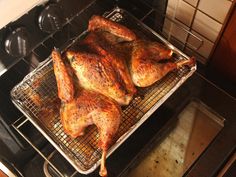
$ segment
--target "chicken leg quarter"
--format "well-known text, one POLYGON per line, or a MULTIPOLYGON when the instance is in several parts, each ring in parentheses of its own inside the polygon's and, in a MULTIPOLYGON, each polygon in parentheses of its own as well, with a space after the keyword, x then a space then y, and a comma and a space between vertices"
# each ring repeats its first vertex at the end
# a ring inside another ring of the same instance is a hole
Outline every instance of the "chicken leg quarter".
POLYGON ((133 47, 130 62, 130 69, 131 77, 135 85, 139 87, 146 87, 151 85, 161 79, 171 71, 175 69, 179 69, 180 67, 185 65, 190 66, 195 64, 195 59, 191 57, 188 61, 183 59, 176 62, 170 61, 169 59, 171 58, 172 54, 172 50, 160 44, 160 43, 141 40, 138 40, 133 42, 133 47), (166 59, 166 62, 162 61, 166 59))

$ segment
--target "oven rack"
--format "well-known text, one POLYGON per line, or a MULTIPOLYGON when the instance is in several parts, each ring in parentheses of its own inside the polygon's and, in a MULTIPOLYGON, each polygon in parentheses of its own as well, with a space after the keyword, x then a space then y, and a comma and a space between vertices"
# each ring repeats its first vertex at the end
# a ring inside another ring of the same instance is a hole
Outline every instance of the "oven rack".
MULTIPOLYGON (((21 129, 28 124, 32 124, 31 123, 25 116, 22 116, 14 122, 13 121, 12 126, 23 138, 41 157, 45 160, 44 167, 44 172, 45 170, 45 164, 51 165, 49 166, 52 167, 59 176, 64 177, 64 171, 62 171, 51 161, 51 157, 56 153, 58 153, 58 151, 54 148, 49 154, 45 152, 45 153, 39 148, 38 148, 36 144, 35 145, 31 139, 25 134, 24 133, 21 129)), ((70 171, 71 174, 69 175, 67 174, 68 177, 73 177, 79 172, 77 171, 71 165, 71 168, 73 168, 73 171, 70 171)), ((45 175, 47 175, 46 172, 45 175)), ((50 176, 49 174, 48 176, 50 176)))
MULTIPOLYGON (((148 92, 152 92, 151 97, 147 100, 143 100, 144 104, 142 108, 135 106, 142 102, 141 97, 136 97, 133 101, 132 105, 126 108, 122 115, 127 118, 131 115, 135 116, 140 119, 142 118, 142 120, 134 120, 137 122, 129 122, 130 130, 127 131, 127 126, 123 130, 121 125, 121 130, 118 141, 116 142, 116 146, 112 147, 109 152, 108 156, 121 144, 126 140, 124 139, 129 136, 150 116, 170 95, 189 77, 191 76, 196 69, 194 66, 191 70, 184 68, 178 72, 174 72, 170 73, 167 77, 166 82, 161 82, 163 81, 157 83, 146 92, 144 90, 140 90, 139 94, 144 95, 148 92), (155 86, 162 87, 162 90, 156 90, 155 86), (126 133, 123 135, 121 134, 126 133)), ((53 132, 58 139, 66 142, 67 137, 63 132, 59 123, 57 119, 53 124, 54 127, 53 132)), ((116 7, 113 11, 105 14, 107 17, 117 21, 122 20, 122 13, 128 13, 116 7)), ((85 174, 91 172, 96 169, 99 164, 98 159, 100 159, 101 152, 99 149, 95 149, 96 154, 94 152, 95 157, 94 161, 97 161, 95 165, 88 170, 80 169, 81 170, 75 169, 78 171, 85 174)), ((19 131, 18 131, 35 150, 54 168, 54 165, 50 161, 40 150, 36 148, 32 142, 19 131)), ((181 58, 190 58, 184 54, 160 36, 158 36, 160 41, 165 43, 168 46, 174 50, 174 52, 179 53, 181 58)), ((42 89, 36 90, 33 103, 37 105, 37 93, 38 91, 47 93, 47 89, 52 89, 50 84, 48 86, 42 89)), ((17 131, 22 123, 31 121, 37 128, 37 123, 33 122, 28 118, 30 117, 28 113, 26 113, 27 118, 23 122, 16 126, 14 125, 17 131)), ((45 66, 46 65, 50 67, 50 60, 46 60, 45 62, 41 64, 39 68, 43 69, 47 68, 45 66)), ((155 33, 151 28, 145 27, 149 32, 153 34, 155 33)), ((68 148, 66 144, 64 147, 58 146, 57 150, 60 152, 60 148, 65 149, 63 148, 68 148)), ((50 97, 55 97, 56 92, 50 92, 50 97)), ((16 101, 15 103, 19 109, 24 110, 16 101)), ((96 146, 96 138, 95 141, 92 141, 92 147, 96 146)), ((73 141, 71 141, 72 145, 68 144, 69 147, 70 145, 73 149, 73 141)), ((95 130, 91 130, 92 134, 96 131, 95 130)), ((71 161, 71 158, 67 158, 68 161, 71 161)), ((86 152, 86 153, 90 153, 90 149, 86 152)), ((29 91, 33 88, 29 88, 28 91, 29 91)), ((58 168, 56 171, 59 173, 58 168)), ((23 88, 24 91, 27 88, 23 88)), ((52 143, 53 145, 53 141, 49 141, 52 143)), ((52 127, 45 127, 48 128, 52 128, 52 127)), ((48 134, 46 137, 49 138, 48 134)), ((32 75, 27 76, 31 77, 32 75)), ((36 85, 39 83, 35 83, 36 85)), ((16 124, 18 123, 16 120, 16 124)), ((41 133, 43 132, 41 129, 41 133)))

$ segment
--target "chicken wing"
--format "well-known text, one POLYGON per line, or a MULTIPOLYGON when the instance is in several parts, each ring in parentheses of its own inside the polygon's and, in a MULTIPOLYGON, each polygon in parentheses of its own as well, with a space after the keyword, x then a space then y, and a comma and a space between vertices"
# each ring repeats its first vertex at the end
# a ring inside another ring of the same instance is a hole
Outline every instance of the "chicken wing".
POLYGON ((132 41, 136 39, 137 39, 135 33, 126 27, 117 23, 107 19, 101 16, 94 15, 94 17, 93 15, 89 21, 88 30, 89 31, 93 31, 98 29, 100 30, 109 32, 125 40, 126 41, 132 41))

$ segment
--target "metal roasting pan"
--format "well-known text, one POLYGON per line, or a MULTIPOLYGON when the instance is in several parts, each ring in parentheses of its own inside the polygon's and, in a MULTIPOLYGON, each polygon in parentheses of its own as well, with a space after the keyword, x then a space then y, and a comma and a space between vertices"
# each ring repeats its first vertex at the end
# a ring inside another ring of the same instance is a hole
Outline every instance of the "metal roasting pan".
MULTIPOLYGON (((71 164, 77 171, 83 174, 88 174, 92 172, 100 165, 101 151, 97 146, 98 134, 96 127, 92 126, 88 127, 84 136, 74 139, 64 133, 60 119, 59 112, 60 102, 57 95, 57 87, 53 70, 51 57, 49 57, 30 73, 17 85, 11 90, 11 97, 14 104, 45 137, 71 164)), ((153 112, 177 89, 196 71, 196 65, 190 68, 188 67, 183 67, 170 73, 162 79, 153 85, 147 88, 138 88, 138 96, 136 96, 128 106, 122 108, 122 121, 115 139, 117 140, 109 149, 107 156, 111 155, 144 121, 148 119, 153 112)), ((136 32, 141 37, 154 41, 158 41, 171 48, 174 52, 174 57, 176 60, 183 59, 189 60, 189 57, 176 48, 162 37, 126 11, 117 7, 111 11, 103 14, 104 16, 112 20, 125 25, 136 32)), ((74 43, 84 36, 86 32, 84 32, 75 40, 72 42, 74 43)))

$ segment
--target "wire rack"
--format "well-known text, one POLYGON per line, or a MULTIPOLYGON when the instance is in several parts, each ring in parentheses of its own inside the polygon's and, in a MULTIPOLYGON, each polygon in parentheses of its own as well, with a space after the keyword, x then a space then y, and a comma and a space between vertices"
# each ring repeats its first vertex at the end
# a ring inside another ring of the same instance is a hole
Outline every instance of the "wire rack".
MULTIPOLYGON (((22 111, 27 118, 48 140, 71 164, 75 169, 81 173, 86 174, 90 173, 95 170, 100 163, 101 151, 97 146, 98 138, 98 132, 95 126, 88 127, 84 136, 74 139, 69 136, 64 132, 60 119, 59 111, 60 107, 60 101, 57 95, 57 89, 55 77, 53 71, 52 62, 51 58, 49 58, 28 75, 24 79, 21 83, 14 87, 11 93, 13 103, 22 111)), ((122 108, 122 121, 115 138, 116 141, 109 150, 108 156, 114 152, 151 114, 184 82, 187 78, 191 76, 196 69, 196 65, 191 68, 184 67, 179 70, 171 72, 161 80, 150 87, 142 89, 140 88, 137 95, 128 106, 122 108)), ((116 7, 114 10, 108 13, 104 14, 106 17, 125 25, 137 32, 140 36, 164 43, 174 51, 176 60, 181 59, 188 59, 190 58, 177 49, 164 39, 127 12, 116 7)))

